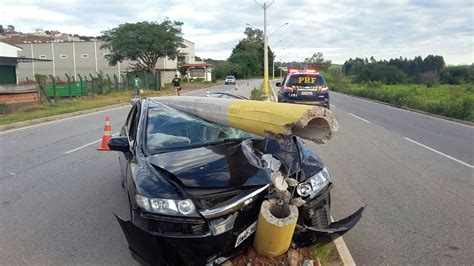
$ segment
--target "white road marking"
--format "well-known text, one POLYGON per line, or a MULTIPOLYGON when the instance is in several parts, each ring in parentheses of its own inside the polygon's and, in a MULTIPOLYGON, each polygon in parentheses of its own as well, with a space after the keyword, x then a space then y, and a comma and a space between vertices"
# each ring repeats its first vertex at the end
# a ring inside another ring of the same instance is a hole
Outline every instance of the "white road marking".
POLYGON ((350 115, 363 121, 367 123, 369 123, 371 122, 354 114, 350 113, 347 113, 350 115))
MULTIPOLYGON (((102 139, 100 139, 95 141, 94 141, 81 146, 71 150, 64 152, 64 154, 69 154, 73 152, 78 151, 91 145, 98 143, 102 141, 102 139)), ((116 133, 111 136, 115 136, 119 134, 120 133, 116 133)))
POLYGON ((272 87, 272 82, 269 82, 270 87, 273 93, 273 96, 276 102, 278 101, 277 93, 275 91, 273 85, 272 87))
POLYGON ((474 168, 474 166, 460 160, 451 156, 436 150, 432 148, 418 142, 406 137, 404 137, 404 139, 409 141, 420 146, 438 154, 439 154, 454 161, 464 165, 471 168, 474 168))
MULTIPOLYGON (((337 236, 339 237, 333 237, 333 240, 340 257, 342 261, 344 266, 349 265, 351 266, 356 265, 350 252, 342 236, 337 236)), ((331 222, 334 222, 332 215, 331 218, 331 222)))
POLYGON ((99 113, 108 112, 112 110, 120 109, 126 107, 130 108, 130 105, 124 105, 126 106, 114 107, 116 108, 107 109, 95 112, 84 114, 79 115, 71 117, 61 119, 52 121, 45 122, 33 125, 18 128, 4 131, 0 133, 0 135, 11 133, 13 132, 25 130, 31 128, 47 125, 54 123, 65 121, 95 114, 99 113))
POLYGON ((332 107, 337 107, 335 105, 331 104, 329 105, 332 107))

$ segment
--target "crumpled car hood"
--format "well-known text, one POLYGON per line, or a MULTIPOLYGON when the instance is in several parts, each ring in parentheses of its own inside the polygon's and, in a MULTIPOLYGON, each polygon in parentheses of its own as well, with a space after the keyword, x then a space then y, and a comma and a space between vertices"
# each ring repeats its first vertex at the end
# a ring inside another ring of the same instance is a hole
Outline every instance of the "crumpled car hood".
POLYGON ((152 155, 148 159, 151 164, 172 174, 186 187, 213 188, 217 188, 239 186, 258 186, 267 184, 271 181, 266 169, 261 169, 250 164, 244 154, 239 143, 234 142, 191 149, 181 150, 152 155))

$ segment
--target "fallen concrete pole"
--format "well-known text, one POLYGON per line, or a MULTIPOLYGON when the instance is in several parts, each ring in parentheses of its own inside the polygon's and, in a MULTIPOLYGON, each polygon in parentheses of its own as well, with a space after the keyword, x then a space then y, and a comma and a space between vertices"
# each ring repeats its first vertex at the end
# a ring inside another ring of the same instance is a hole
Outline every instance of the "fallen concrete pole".
POLYGON ((155 98, 155 100, 170 107, 183 112, 211 122, 235 128, 262 136, 273 138, 294 135, 319 143, 323 143, 330 138, 338 129, 338 124, 332 112, 326 108, 306 105, 280 103, 261 101, 230 99, 198 97, 188 96, 171 96, 155 98))

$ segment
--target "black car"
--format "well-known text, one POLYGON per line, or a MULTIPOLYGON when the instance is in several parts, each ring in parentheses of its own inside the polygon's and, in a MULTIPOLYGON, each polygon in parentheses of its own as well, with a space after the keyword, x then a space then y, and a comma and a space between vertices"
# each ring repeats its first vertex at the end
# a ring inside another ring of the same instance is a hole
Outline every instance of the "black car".
POLYGON ((317 72, 307 71, 300 71, 298 72, 293 72, 286 76, 283 82, 276 83, 276 86, 280 88, 278 92, 278 102, 293 103, 315 105, 324 107, 330 109, 329 96, 329 90, 326 82, 323 76, 317 72))
POLYGON ((299 218, 293 241, 298 245, 309 245, 335 233, 344 234, 360 220, 362 209, 342 221, 331 223, 329 210, 332 181, 320 158, 314 153, 298 138, 292 138, 293 145, 286 140, 271 140, 232 128, 211 123, 183 113, 160 103, 155 99, 149 98, 135 103, 128 116, 119 136, 114 137, 108 142, 111 150, 120 151, 119 160, 123 183, 130 207, 130 222, 116 217, 126 237, 133 256, 142 263, 157 265, 219 264, 249 247, 252 243, 261 202, 268 197, 272 160, 282 163, 277 169, 299 181, 295 194, 307 202, 299 208, 299 218))

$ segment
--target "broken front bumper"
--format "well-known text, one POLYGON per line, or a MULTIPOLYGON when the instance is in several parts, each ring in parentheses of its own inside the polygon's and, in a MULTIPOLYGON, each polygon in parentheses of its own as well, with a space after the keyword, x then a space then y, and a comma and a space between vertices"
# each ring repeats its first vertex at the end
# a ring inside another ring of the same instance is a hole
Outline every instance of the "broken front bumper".
MULTIPOLYGON (((133 256, 143 264, 154 265, 192 265, 219 264, 245 250, 252 245, 254 237, 252 235, 236 246, 237 240, 257 219, 262 199, 260 198, 251 205, 222 217, 207 219, 204 231, 200 229, 198 233, 186 234, 177 231, 173 232, 158 230, 145 230, 143 224, 139 227, 130 221, 125 221, 116 217, 126 237, 133 256), (227 221, 225 225, 222 221, 227 221)), ((341 235, 354 227, 361 218, 364 207, 360 209, 350 216, 337 222, 332 222, 329 213, 330 199, 329 189, 299 208, 300 216, 293 237, 293 242, 298 246, 308 246, 317 243, 331 241, 333 235, 341 235)), ((142 222, 150 220, 141 218, 142 222)))
POLYGON ((202 265, 210 263, 220 264, 228 258, 245 250, 251 245, 252 238, 251 236, 234 249, 236 241, 236 235, 231 231, 225 233, 217 236, 207 235, 181 237, 155 233, 155 232, 146 231, 138 227, 129 221, 125 221, 116 216, 117 219, 127 239, 131 253, 139 262, 145 265, 202 265))

